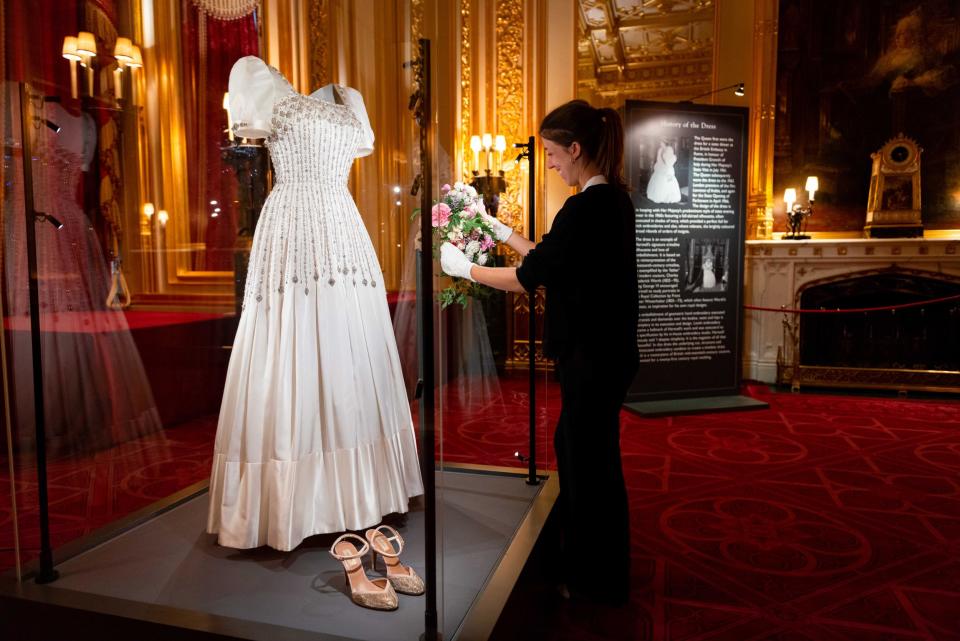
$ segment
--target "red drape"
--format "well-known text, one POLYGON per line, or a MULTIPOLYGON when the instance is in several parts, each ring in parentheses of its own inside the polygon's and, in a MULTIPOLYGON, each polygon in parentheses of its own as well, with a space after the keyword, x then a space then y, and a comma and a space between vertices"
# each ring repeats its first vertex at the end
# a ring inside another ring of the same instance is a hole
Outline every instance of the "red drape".
POLYGON ((183 42, 184 92, 187 103, 186 119, 191 169, 190 173, 191 232, 192 240, 205 242, 206 252, 195 257, 194 268, 209 270, 232 270, 237 228, 236 203, 236 179, 232 172, 221 160, 221 148, 227 144, 227 120, 223 105, 223 96, 227 91, 230 70, 237 59, 246 55, 257 55, 259 48, 254 15, 231 21, 214 20, 201 14, 189 0, 183 0, 183 42), (218 206, 221 210, 212 215, 218 206))
POLYGON ((4 0, 6 62, 5 79, 16 82, 29 82, 42 86, 51 93, 69 96, 70 88, 69 64, 61 57, 63 38, 68 35, 76 35, 80 29, 78 0, 4 0))

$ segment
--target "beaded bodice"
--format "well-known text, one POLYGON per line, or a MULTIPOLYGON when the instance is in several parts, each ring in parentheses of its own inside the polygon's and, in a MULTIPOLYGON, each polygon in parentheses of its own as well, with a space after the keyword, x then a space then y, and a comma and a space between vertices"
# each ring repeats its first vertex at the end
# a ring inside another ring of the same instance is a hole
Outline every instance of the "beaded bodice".
MULTIPOLYGON (((365 227, 348 188, 349 173, 362 141, 362 125, 350 106, 298 93, 284 80, 288 89, 274 104, 270 134, 266 140, 275 170, 274 188, 264 205, 252 250, 244 304, 269 302, 271 295, 310 294, 318 287, 340 284, 375 287, 380 276, 380 266, 365 227)), ((334 86, 334 97, 339 99, 341 90, 334 86)))
POLYGON ((292 182, 306 182, 333 187, 345 187, 359 141, 360 123, 348 106, 297 93, 291 87, 291 92, 279 100, 274 109, 272 124, 273 130, 266 142, 274 164, 277 184, 292 182))

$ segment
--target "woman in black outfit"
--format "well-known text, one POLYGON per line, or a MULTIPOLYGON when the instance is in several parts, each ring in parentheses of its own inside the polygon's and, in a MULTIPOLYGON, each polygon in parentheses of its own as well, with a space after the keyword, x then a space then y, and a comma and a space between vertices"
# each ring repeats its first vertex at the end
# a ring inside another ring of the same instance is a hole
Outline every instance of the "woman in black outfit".
POLYGON ((555 169, 569 186, 579 186, 580 192, 568 198, 540 243, 534 243, 488 215, 499 239, 525 257, 518 268, 491 268, 472 265, 458 249, 446 242, 441 248, 441 264, 447 274, 472 280, 501 290, 533 292, 540 285, 546 288, 544 352, 556 361, 563 403, 554 441, 559 475, 563 557, 568 589, 573 596, 613 604, 627 603, 629 592, 629 512, 621 462, 619 412, 638 365, 636 329, 638 310, 634 209, 622 176, 624 133, 619 115, 610 108, 596 109, 580 99, 555 108, 541 123, 540 132, 549 168, 555 169))

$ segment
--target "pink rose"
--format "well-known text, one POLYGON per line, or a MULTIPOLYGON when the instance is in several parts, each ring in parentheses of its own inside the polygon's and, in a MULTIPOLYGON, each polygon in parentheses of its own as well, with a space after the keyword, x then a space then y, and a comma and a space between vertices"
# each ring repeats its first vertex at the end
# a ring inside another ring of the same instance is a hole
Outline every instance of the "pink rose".
POLYGON ((469 205, 463 210, 462 214, 463 218, 470 219, 476 216, 476 211, 473 205, 469 205))
POLYGON ((441 202, 433 206, 432 211, 432 227, 439 227, 444 226, 448 223, 451 212, 450 207, 446 204, 441 202))
POLYGON ((495 243, 493 239, 490 235, 485 234, 483 239, 481 242, 481 247, 482 251, 486 251, 494 247, 495 243))
POLYGON ((451 190, 451 186, 448 184, 444 184, 441 188, 441 193, 446 194, 451 190))

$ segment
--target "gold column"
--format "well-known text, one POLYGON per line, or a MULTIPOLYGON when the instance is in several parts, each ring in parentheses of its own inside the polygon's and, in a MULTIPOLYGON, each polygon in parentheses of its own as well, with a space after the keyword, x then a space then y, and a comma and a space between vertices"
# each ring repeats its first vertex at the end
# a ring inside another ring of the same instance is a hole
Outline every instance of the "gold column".
MULTIPOLYGON (((528 113, 523 108, 535 87, 526 84, 524 70, 530 68, 529 61, 524 61, 524 42, 527 35, 524 30, 525 4, 522 0, 498 0, 496 4, 496 44, 495 129, 490 133, 503 134, 509 142, 525 141, 531 132, 528 113), (527 63, 518 65, 519 60, 527 63)), ((521 185, 525 180, 518 170, 507 182, 507 191, 501 195, 498 216, 507 224, 517 229, 524 229, 526 203, 521 202, 521 185)), ((513 152, 512 147, 507 153, 513 152)))
MULTIPOLYGON (((225 309, 233 309, 233 273, 228 271, 205 271, 192 269, 189 252, 179 249, 191 247, 187 173, 188 169, 184 95, 182 90, 183 64, 181 53, 181 3, 156 0, 141 0, 141 11, 153 19, 142 21, 144 67, 136 73, 141 76, 145 136, 144 149, 149 169, 145 173, 144 185, 149 185, 147 193, 158 211, 168 211, 169 220, 165 228, 154 222, 152 239, 155 256, 151 269, 145 265, 144 272, 153 278, 153 285, 137 298, 137 303, 225 309)), ((139 87, 134 89, 135 95, 141 92, 139 87)))
POLYGON ((773 181, 777 56, 778 14, 778 3, 767 0, 754 0, 754 27, 751 105, 749 168, 748 174, 747 239, 771 239, 773 230, 773 181))
MULTIPOLYGON (((575 7, 570 0, 460 0, 455 41, 450 44, 449 58, 459 61, 459 113, 446 125, 457 129, 453 138, 456 148, 452 155, 453 173, 456 178, 469 179, 464 173, 464 160, 473 157, 468 143, 471 135, 486 132, 505 135, 509 148, 504 155, 505 161, 516 155, 513 142, 526 142, 547 110, 546 101, 548 94, 553 97, 555 85, 567 81, 558 103, 574 98, 573 69, 550 69, 546 34, 551 12, 562 11, 568 14, 571 34, 566 38, 551 29, 551 35, 569 47, 573 41, 575 7)), ((522 233, 527 233, 528 176, 525 170, 517 168, 506 173, 507 191, 501 195, 498 217, 522 233)), ((508 363, 526 367, 528 348, 526 319, 530 309, 529 297, 522 294, 509 296, 508 363)), ((547 183, 539 149, 537 153, 539 171, 536 192, 538 206, 536 212, 537 240, 545 231, 554 208, 545 200, 547 183)), ((538 294, 533 305, 535 313, 542 313, 542 296, 538 294)), ((520 258, 510 250, 507 255, 507 264, 516 264, 520 258)), ((445 55, 442 47, 437 56, 445 55)))
POLYGON ((263 30, 262 36, 264 59, 283 73, 297 91, 307 93, 311 92, 311 50, 315 44, 311 44, 309 37, 311 24, 310 0, 262 0, 263 30))

